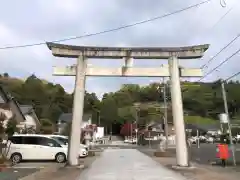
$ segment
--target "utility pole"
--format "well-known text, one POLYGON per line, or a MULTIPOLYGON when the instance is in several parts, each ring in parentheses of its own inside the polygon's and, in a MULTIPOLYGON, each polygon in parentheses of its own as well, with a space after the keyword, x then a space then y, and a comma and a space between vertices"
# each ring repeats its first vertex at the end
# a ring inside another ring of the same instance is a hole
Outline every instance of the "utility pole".
POLYGON ((197 129, 197 148, 200 148, 200 144, 199 133, 199 129, 197 129))
POLYGON ((168 109, 167 101, 166 92, 166 85, 164 81, 164 77, 163 80, 164 87, 163 88, 164 102, 164 128, 166 139, 166 141, 165 146, 167 150, 168 148, 168 119, 167 121, 168 115, 168 111, 167 113, 168 109))
POLYGON ((222 96, 223 96, 224 106, 225 112, 227 116, 228 120, 228 125, 230 140, 231 147, 233 159, 233 165, 236 166, 235 152, 235 148, 233 143, 232 134, 230 120, 228 109, 227 98, 225 89, 225 85, 223 80, 221 80, 222 96))
POLYGON ((135 112, 135 116, 136 122, 135 121, 136 125, 136 130, 135 128, 136 136, 136 145, 138 145, 138 121, 140 109, 140 103, 134 103, 135 112))
POLYGON ((100 111, 96 111, 98 112, 98 126, 100 127, 101 124, 100 119, 100 111))
POLYGON ((138 145, 138 109, 136 107, 136 130, 135 128, 136 136, 136 145, 138 145))
POLYGON ((132 121, 131 124, 130 128, 131 132, 131 141, 133 141, 132 128, 132 121))

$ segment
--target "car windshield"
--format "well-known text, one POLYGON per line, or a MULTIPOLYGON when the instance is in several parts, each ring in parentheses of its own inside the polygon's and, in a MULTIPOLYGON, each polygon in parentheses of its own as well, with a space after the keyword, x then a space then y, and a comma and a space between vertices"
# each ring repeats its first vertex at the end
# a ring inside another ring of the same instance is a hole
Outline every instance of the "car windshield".
POLYGON ((57 140, 62 142, 64 144, 62 145, 67 145, 68 143, 68 138, 58 137, 53 137, 54 139, 58 139, 57 140))
POLYGON ((57 137, 52 137, 53 139, 57 141, 60 145, 66 145, 64 141, 63 141, 57 137))

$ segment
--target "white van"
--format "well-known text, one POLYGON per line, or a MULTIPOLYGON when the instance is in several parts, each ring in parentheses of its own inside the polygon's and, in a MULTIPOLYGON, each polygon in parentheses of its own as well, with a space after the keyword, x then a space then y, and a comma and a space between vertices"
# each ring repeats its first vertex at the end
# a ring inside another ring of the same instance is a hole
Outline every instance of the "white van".
MULTIPOLYGON (((69 142, 68 136, 60 135, 50 134, 52 135, 46 135, 48 136, 58 140, 64 142, 65 145, 68 145, 68 140, 69 142)), ((89 147, 87 145, 81 144, 80 143, 80 148, 85 148, 87 152, 89 149, 89 147)))
MULTIPOLYGON (((22 160, 54 160, 59 163, 63 163, 67 160, 67 156, 68 148, 61 142, 56 139, 43 135, 33 134, 21 134, 17 135, 14 135, 8 139, 11 143, 8 154, 8 158, 12 160, 13 163, 18 163, 22 160)), ((83 152, 79 152, 79 157, 81 153, 83 152)), ((86 152, 85 150, 85 154, 87 154, 86 152)))

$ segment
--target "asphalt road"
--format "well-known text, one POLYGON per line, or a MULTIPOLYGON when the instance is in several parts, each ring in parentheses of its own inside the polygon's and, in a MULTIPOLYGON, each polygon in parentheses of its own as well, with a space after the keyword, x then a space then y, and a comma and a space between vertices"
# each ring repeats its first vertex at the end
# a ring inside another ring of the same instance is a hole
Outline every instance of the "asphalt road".
MULTIPOLYGON (((4 172, 0 172, 0 180, 17 180, 24 177, 34 173, 40 170, 40 169, 47 168, 51 166, 60 166, 60 164, 53 162, 38 162, 30 161, 28 162, 23 162, 14 166, 13 168, 7 168, 4 172)), ((79 169, 71 168, 65 168, 61 167, 59 170, 50 174, 55 177, 54 178, 55 179, 61 178, 66 176, 65 180, 66 179, 75 179, 77 178, 72 176, 78 176, 80 172, 80 170, 79 169), (76 171, 77 169, 77 173, 76 171)), ((80 164, 84 164, 85 168, 81 170, 81 171, 89 167, 96 158, 100 156, 101 152, 102 151, 96 151, 95 154, 95 156, 90 156, 85 158, 81 158, 80 160, 80 164)), ((52 179, 53 177, 49 177, 49 173, 48 175, 47 173, 48 179, 52 179)))
MULTIPOLYGON (((190 152, 190 155, 191 161, 194 161, 200 164, 204 164, 208 165, 213 163, 216 162, 218 163, 219 162, 216 157, 216 144, 209 144, 203 143, 205 144, 200 144, 200 149, 199 147, 198 149, 196 145, 192 145, 190 152)), ((146 146, 126 145, 105 145, 105 147, 103 146, 100 147, 104 149, 107 148, 116 148, 127 149, 136 148, 143 152, 151 154, 158 149, 158 146, 152 146, 150 147, 146 145, 146 146)), ((236 162, 240 168, 240 144, 238 144, 234 146, 236 150, 235 152, 236 162)), ((233 163, 232 156, 231 156, 227 163, 228 166, 232 166, 233 163)), ((174 153, 175 153, 175 149, 174 148, 169 150, 173 152, 174 153)), ((229 150, 229 154, 232 155, 232 152, 230 148, 229 150)))
POLYGON ((10 169, 6 169, 4 172, 0 172, 0 180, 18 180, 18 179, 34 173, 38 171, 39 171, 39 169, 33 168, 24 169, 20 168, 22 169, 8 168, 10 169))
MULTIPOLYGON (((192 146, 191 153, 191 160, 194 161, 195 161, 201 164, 210 164, 212 162, 216 162, 216 144, 200 144, 200 148, 196 148, 198 147, 196 145, 192 146)), ((235 146, 236 151, 235 152, 236 162, 240 167, 240 144, 239 144, 235 146)), ((227 163, 228 165, 232 165, 233 164, 232 153, 231 149, 229 149, 229 153, 231 156, 227 163)))

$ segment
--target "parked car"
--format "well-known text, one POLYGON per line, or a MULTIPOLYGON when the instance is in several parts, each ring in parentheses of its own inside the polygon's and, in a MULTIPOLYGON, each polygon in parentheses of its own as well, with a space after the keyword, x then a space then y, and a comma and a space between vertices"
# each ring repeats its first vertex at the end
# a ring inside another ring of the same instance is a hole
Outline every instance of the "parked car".
POLYGON ((235 137, 237 143, 240 143, 240 135, 238 133, 235 137))
MULTIPOLYGON (((45 135, 33 134, 21 134, 17 135, 14 135, 8 139, 11 142, 8 153, 7 157, 12 160, 14 164, 21 162, 23 160, 54 160, 59 163, 64 163, 67 159, 68 149, 66 145, 62 142, 58 140, 45 135)), ((83 156, 87 156, 87 151, 84 149, 79 149, 79 157, 83 156)))
POLYGON ((207 137, 206 142, 209 143, 214 143, 215 142, 215 138, 213 137, 207 137))
MULTIPOLYGON (((48 136, 63 142, 65 145, 68 145, 68 140, 69 142, 68 136, 58 135, 51 134, 53 135, 48 135, 48 136)), ((87 152, 88 150, 89 152, 89 147, 88 146, 84 144, 80 144, 80 148, 85 148, 87 152)))
POLYGON ((188 141, 192 144, 197 144, 197 137, 193 136, 189 138, 188 137, 188 141))
POLYGON ((125 138, 124 143, 136 144, 137 140, 136 138, 128 138, 130 139, 126 139, 125 138))

